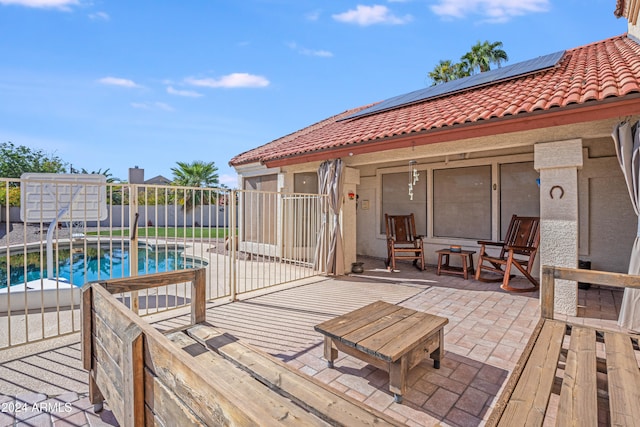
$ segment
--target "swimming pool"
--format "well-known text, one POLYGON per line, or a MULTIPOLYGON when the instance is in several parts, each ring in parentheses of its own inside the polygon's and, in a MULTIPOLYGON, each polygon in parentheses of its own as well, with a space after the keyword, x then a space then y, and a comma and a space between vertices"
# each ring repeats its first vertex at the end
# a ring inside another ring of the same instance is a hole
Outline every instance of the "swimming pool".
MULTIPOLYGON (((76 286, 81 286, 90 281, 128 276, 130 263, 128 245, 115 247, 104 246, 99 249, 95 246, 89 246, 85 248, 74 248, 73 252, 68 249, 61 249, 57 251, 57 263, 54 259, 55 276, 76 286)), ((184 257, 183 248, 169 248, 138 244, 138 274, 146 274, 206 266, 207 262, 201 259, 184 257)), ((10 256, 10 286, 17 285, 47 277, 46 260, 46 254, 38 251, 25 254, 15 254, 10 256)), ((0 258, 0 289, 6 288, 8 280, 6 256, 0 258)))

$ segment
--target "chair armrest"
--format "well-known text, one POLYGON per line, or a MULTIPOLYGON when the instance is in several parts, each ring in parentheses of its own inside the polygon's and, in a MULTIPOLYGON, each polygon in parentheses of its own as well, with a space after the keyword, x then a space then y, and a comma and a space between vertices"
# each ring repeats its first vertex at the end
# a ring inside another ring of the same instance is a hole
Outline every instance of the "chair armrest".
POLYGON ((509 250, 526 251, 532 251, 536 249, 537 248, 526 246, 517 246, 505 245, 505 248, 509 250))
POLYGON ((499 247, 505 246, 503 242, 482 241, 481 241, 477 241, 477 243, 482 245, 497 246, 501 246, 499 247))

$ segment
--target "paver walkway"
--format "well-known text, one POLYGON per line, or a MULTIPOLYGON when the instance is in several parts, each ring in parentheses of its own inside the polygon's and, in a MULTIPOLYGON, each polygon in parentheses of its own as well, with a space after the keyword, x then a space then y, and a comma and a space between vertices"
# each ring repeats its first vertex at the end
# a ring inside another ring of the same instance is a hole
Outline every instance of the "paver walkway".
MULTIPOLYGON (((234 303, 217 302, 208 306, 207 321, 260 348, 337 389, 412 426, 448 425, 453 426, 477 426, 482 424, 524 347, 539 316, 538 293, 514 294, 502 291, 497 284, 483 283, 451 276, 436 276, 432 265, 424 272, 400 263, 400 273, 388 273, 380 260, 364 259, 365 274, 331 279, 322 277, 300 286, 291 285, 287 288, 234 303), (334 369, 328 369, 322 354, 322 336, 313 330, 314 325, 379 299, 450 318, 445 330, 445 357, 438 371, 427 360, 411 371, 408 391, 402 404, 396 404, 388 390, 388 374, 340 352, 334 369)), ((51 342, 23 346, 0 352, 0 410, 4 402, 7 410, 0 413, 0 426, 118 425, 108 409, 96 415, 87 399, 86 373, 82 368, 78 333, 51 342), (25 412, 9 411, 12 401, 14 410, 18 401, 25 412)), ((615 328, 622 292, 593 286, 589 291, 579 291, 579 305, 585 305, 584 313, 598 319, 589 321, 615 328)), ((189 321, 186 315, 155 323, 161 329, 176 327, 189 321)))

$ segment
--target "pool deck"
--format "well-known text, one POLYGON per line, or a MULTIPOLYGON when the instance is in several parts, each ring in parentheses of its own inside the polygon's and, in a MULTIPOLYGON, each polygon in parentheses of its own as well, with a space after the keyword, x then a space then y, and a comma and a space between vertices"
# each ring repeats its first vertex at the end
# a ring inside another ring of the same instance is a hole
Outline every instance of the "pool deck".
MULTIPOLYGON (((399 273, 388 273, 380 260, 364 259, 364 274, 333 278, 317 277, 275 288, 256 296, 247 296, 238 302, 218 301, 207 305, 207 321, 346 394, 411 426, 478 426, 484 423, 539 318, 539 293, 515 294, 502 291, 497 284, 479 282, 446 275, 437 276, 432 265, 425 272, 401 263, 399 273), (376 300, 381 300, 449 318, 449 323, 445 328, 445 356, 438 371, 427 360, 411 371, 408 391, 402 404, 396 404, 388 390, 388 377, 386 373, 340 352, 334 369, 328 369, 322 353, 322 336, 313 330, 314 325, 367 304, 376 300)), ((105 426, 118 424, 107 407, 97 415, 88 401, 87 374, 82 368, 79 333, 0 351, 0 410, 0 425, 77 426, 105 426), (15 411, 17 402, 23 410, 15 411)), ((604 287, 593 286, 588 290, 579 290, 579 322, 615 329, 623 292, 604 287)), ((161 331, 186 324, 189 314, 175 313, 171 318, 151 319, 161 331)))

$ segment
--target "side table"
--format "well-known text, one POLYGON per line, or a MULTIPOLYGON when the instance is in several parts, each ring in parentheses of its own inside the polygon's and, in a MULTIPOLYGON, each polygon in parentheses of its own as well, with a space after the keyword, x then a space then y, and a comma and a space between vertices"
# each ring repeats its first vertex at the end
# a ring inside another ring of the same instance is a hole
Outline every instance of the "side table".
POLYGON ((438 257, 437 275, 441 275, 442 272, 451 274, 462 275, 466 281, 467 278, 469 273, 473 274, 474 272, 473 255, 475 251, 462 250, 458 252, 451 251, 450 249, 442 249, 437 251, 438 257), (462 265, 462 267, 456 267, 450 266, 450 256, 460 256, 462 265))

